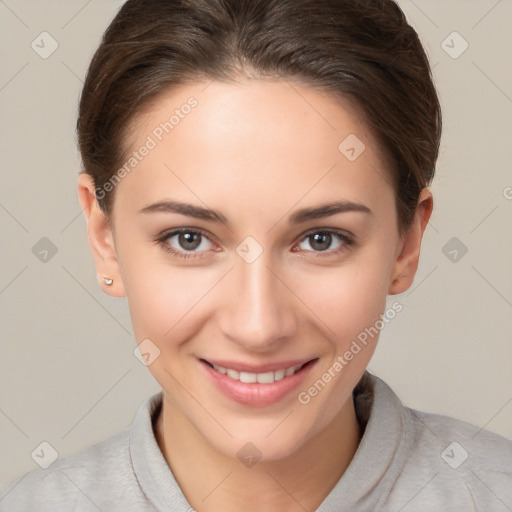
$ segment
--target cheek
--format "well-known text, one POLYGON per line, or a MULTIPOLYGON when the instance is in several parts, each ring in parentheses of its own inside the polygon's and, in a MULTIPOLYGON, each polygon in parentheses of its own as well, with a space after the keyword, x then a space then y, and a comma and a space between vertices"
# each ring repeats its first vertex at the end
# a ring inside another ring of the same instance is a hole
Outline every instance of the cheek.
MULTIPOLYGON (((190 339, 209 314, 214 314, 215 306, 211 303, 227 283, 221 279, 225 270, 217 266, 196 268, 171 264, 163 250, 152 246, 143 248, 141 243, 127 237, 119 243, 120 263, 137 343, 148 337, 160 345, 171 348, 183 340, 190 339)), ((305 315, 338 344, 344 345, 366 328, 374 324, 384 309, 388 286, 389 271, 392 254, 382 243, 374 243, 360 249, 337 266, 324 267, 305 264, 292 267, 293 273, 287 274, 287 269, 282 269, 283 278, 293 290, 290 306, 300 310, 306 306, 305 315), (294 293, 301 301, 293 300, 294 293)))
POLYGON ((316 323, 323 326, 324 331, 330 339, 334 339, 340 350, 367 328, 374 324, 383 312, 386 302, 389 267, 384 259, 380 261, 366 261, 354 258, 352 262, 327 270, 322 274, 308 274, 304 272, 301 278, 295 281, 301 283, 297 294, 314 314, 317 319, 316 323))
POLYGON ((330 351, 327 347, 324 362, 300 391, 298 398, 303 414, 316 424, 315 429, 319 431, 335 416, 348 398, 367 366, 373 354, 382 327, 381 318, 385 311, 387 292, 386 278, 389 266, 385 260, 381 259, 381 264, 358 261, 347 265, 329 273, 328 281, 305 279, 303 293, 309 288, 308 305, 315 314, 317 326, 322 326, 324 335, 329 341, 330 351), (320 415, 322 420, 318 421, 320 415))
POLYGON ((174 267, 161 261, 149 264, 146 259, 146 264, 139 264, 139 269, 127 276, 126 290, 134 332, 138 341, 145 338, 150 338, 163 350, 170 350, 183 341, 192 338, 194 331, 200 324, 200 319, 204 314, 204 307, 208 302, 209 294, 218 280, 215 271, 195 273, 184 268, 174 267))
POLYGON ((126 289, 134 333, 137 343, 148 339, 158 347, 159 355, 147 368, 163 389, 171 390, 171 396, 180 397, 180 388, 176 385, 175 378, 184 383, 188 378, 183 373, 181 347, 190 345, 189 341, 198 337, 198 331, 204 322, 204 305, 208 296, 207 292, 211 287, 206 279, 200 279, 199 275, 191 276, 185 271, 159 264, 142 270, 129 278, 129 285, 126 289))

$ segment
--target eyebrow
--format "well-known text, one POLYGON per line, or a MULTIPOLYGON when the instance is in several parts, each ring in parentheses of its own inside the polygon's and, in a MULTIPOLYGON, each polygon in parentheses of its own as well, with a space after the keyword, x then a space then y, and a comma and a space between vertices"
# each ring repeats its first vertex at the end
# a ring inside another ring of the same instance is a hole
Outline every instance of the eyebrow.
MULTIPOLYGON (((311 220, 325 218, 336 214, 348 212, 360 212, 373 215, 372 210, 364 204, 351 201, 337 201, 337 202, 321 205, 316 207, 304 208, 293 213, 288 220, 289 224, 299 224, 311 220)), ((147 206, 138 211, 141 213, 152 213, 156 212, 167 213, 175 213, 211 222, 228 224, 226 217, 222 214, 214 210, 176 201, 169 200, 165 200, 147 206)))

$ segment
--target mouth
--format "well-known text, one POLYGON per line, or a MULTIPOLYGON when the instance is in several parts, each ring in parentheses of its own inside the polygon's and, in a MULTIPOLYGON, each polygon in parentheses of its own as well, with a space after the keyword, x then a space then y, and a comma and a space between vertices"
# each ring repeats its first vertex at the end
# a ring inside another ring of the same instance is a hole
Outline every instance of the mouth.
POLYGON ((287 365, 283 363, 282 367, 275 370, 262 371, 258 372, 242 371, 230 367, 218 365, 204 359, 200 360, 217 372, 228 377, 233 380, 248 384, 252 383, 269 384, 291 376, 298 372, 307 366, 317 360, 317 357, 304 363, 293 365, 287 365))
POLYGON ((210 382, 225 397, 232 401, 251 407, 264 407, 276 404, 286 398, 290 398, 292 391, 302 385, 319 358, 287 361, 257 366, 230 361, 198 359, 198 361, 203 368, 210 382))

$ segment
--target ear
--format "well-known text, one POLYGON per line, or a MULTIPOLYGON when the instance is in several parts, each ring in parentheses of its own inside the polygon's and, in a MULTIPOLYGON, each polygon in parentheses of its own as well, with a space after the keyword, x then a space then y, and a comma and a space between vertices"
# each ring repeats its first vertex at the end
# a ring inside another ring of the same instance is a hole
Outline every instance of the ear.
POLYGON ((107 294, 114 297, 125 297, 125 289, 121 277, 113 235, 111 228, 104 213, 100 208, 96 198, 94 182, 91 176, 85 173, 81 173, 78 178, 78 191, 79 199, 87 220, 87 224, 88 236, 92 251, 94 257, 100 285, 103 291, 107 294), (111 285, 107 285, 104 280, 104 277, 114 280, 111 285))
POLYGON ((418 205, 412 225, 404 235, 402 242, 402 246, 393 267, 392 277, 388 292, 391 295, 399 294, 409 289, 413 282, 418 267, 421 243, 424 232, 433 210, 433 198, 430 190, 424 188, 421 193, 419 198, 418 205))

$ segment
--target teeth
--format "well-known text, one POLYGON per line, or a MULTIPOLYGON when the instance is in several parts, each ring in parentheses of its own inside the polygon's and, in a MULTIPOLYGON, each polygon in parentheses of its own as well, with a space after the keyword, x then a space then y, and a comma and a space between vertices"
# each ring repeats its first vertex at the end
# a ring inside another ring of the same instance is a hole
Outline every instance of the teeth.
POLYGON ((286 370, 282 369, 283 370, 278 370, 274 372, 274 380, 277 381, 282 379, 286 376, 285 375, 286 370))
POLYGON ((227 369, 227 376, 235 380, 240 380, 240 374, 238 371, 230 369, 227 369))
POLYGON ((244 383, 253 383, 257 382, 257 380, 258 374, 251 373, 245 372, 240 372, 239 380, 244 383))
POLYGON ((270 371, 270 372, 261 373, 252 375, 256 375, 258 384, 259 383, 263 383, 265 384, 274 382, 275 378, 275 372, 270 371))
POLYGON ((295 369, 293 368, 289 368, 285 370, 285 377, 287 377, 293 374, 294 372, 295 374, 295 369))
POLYGON ((281 380, 292 375, 302 367, 301 365, 284 369, 262 373, 239 372, 235 370, 214 365, 212 365, 215 370, 220 373, 225 374, 229 377, 235 380, 238 380, 244 383, 260 383, 267 384, 281 380))

